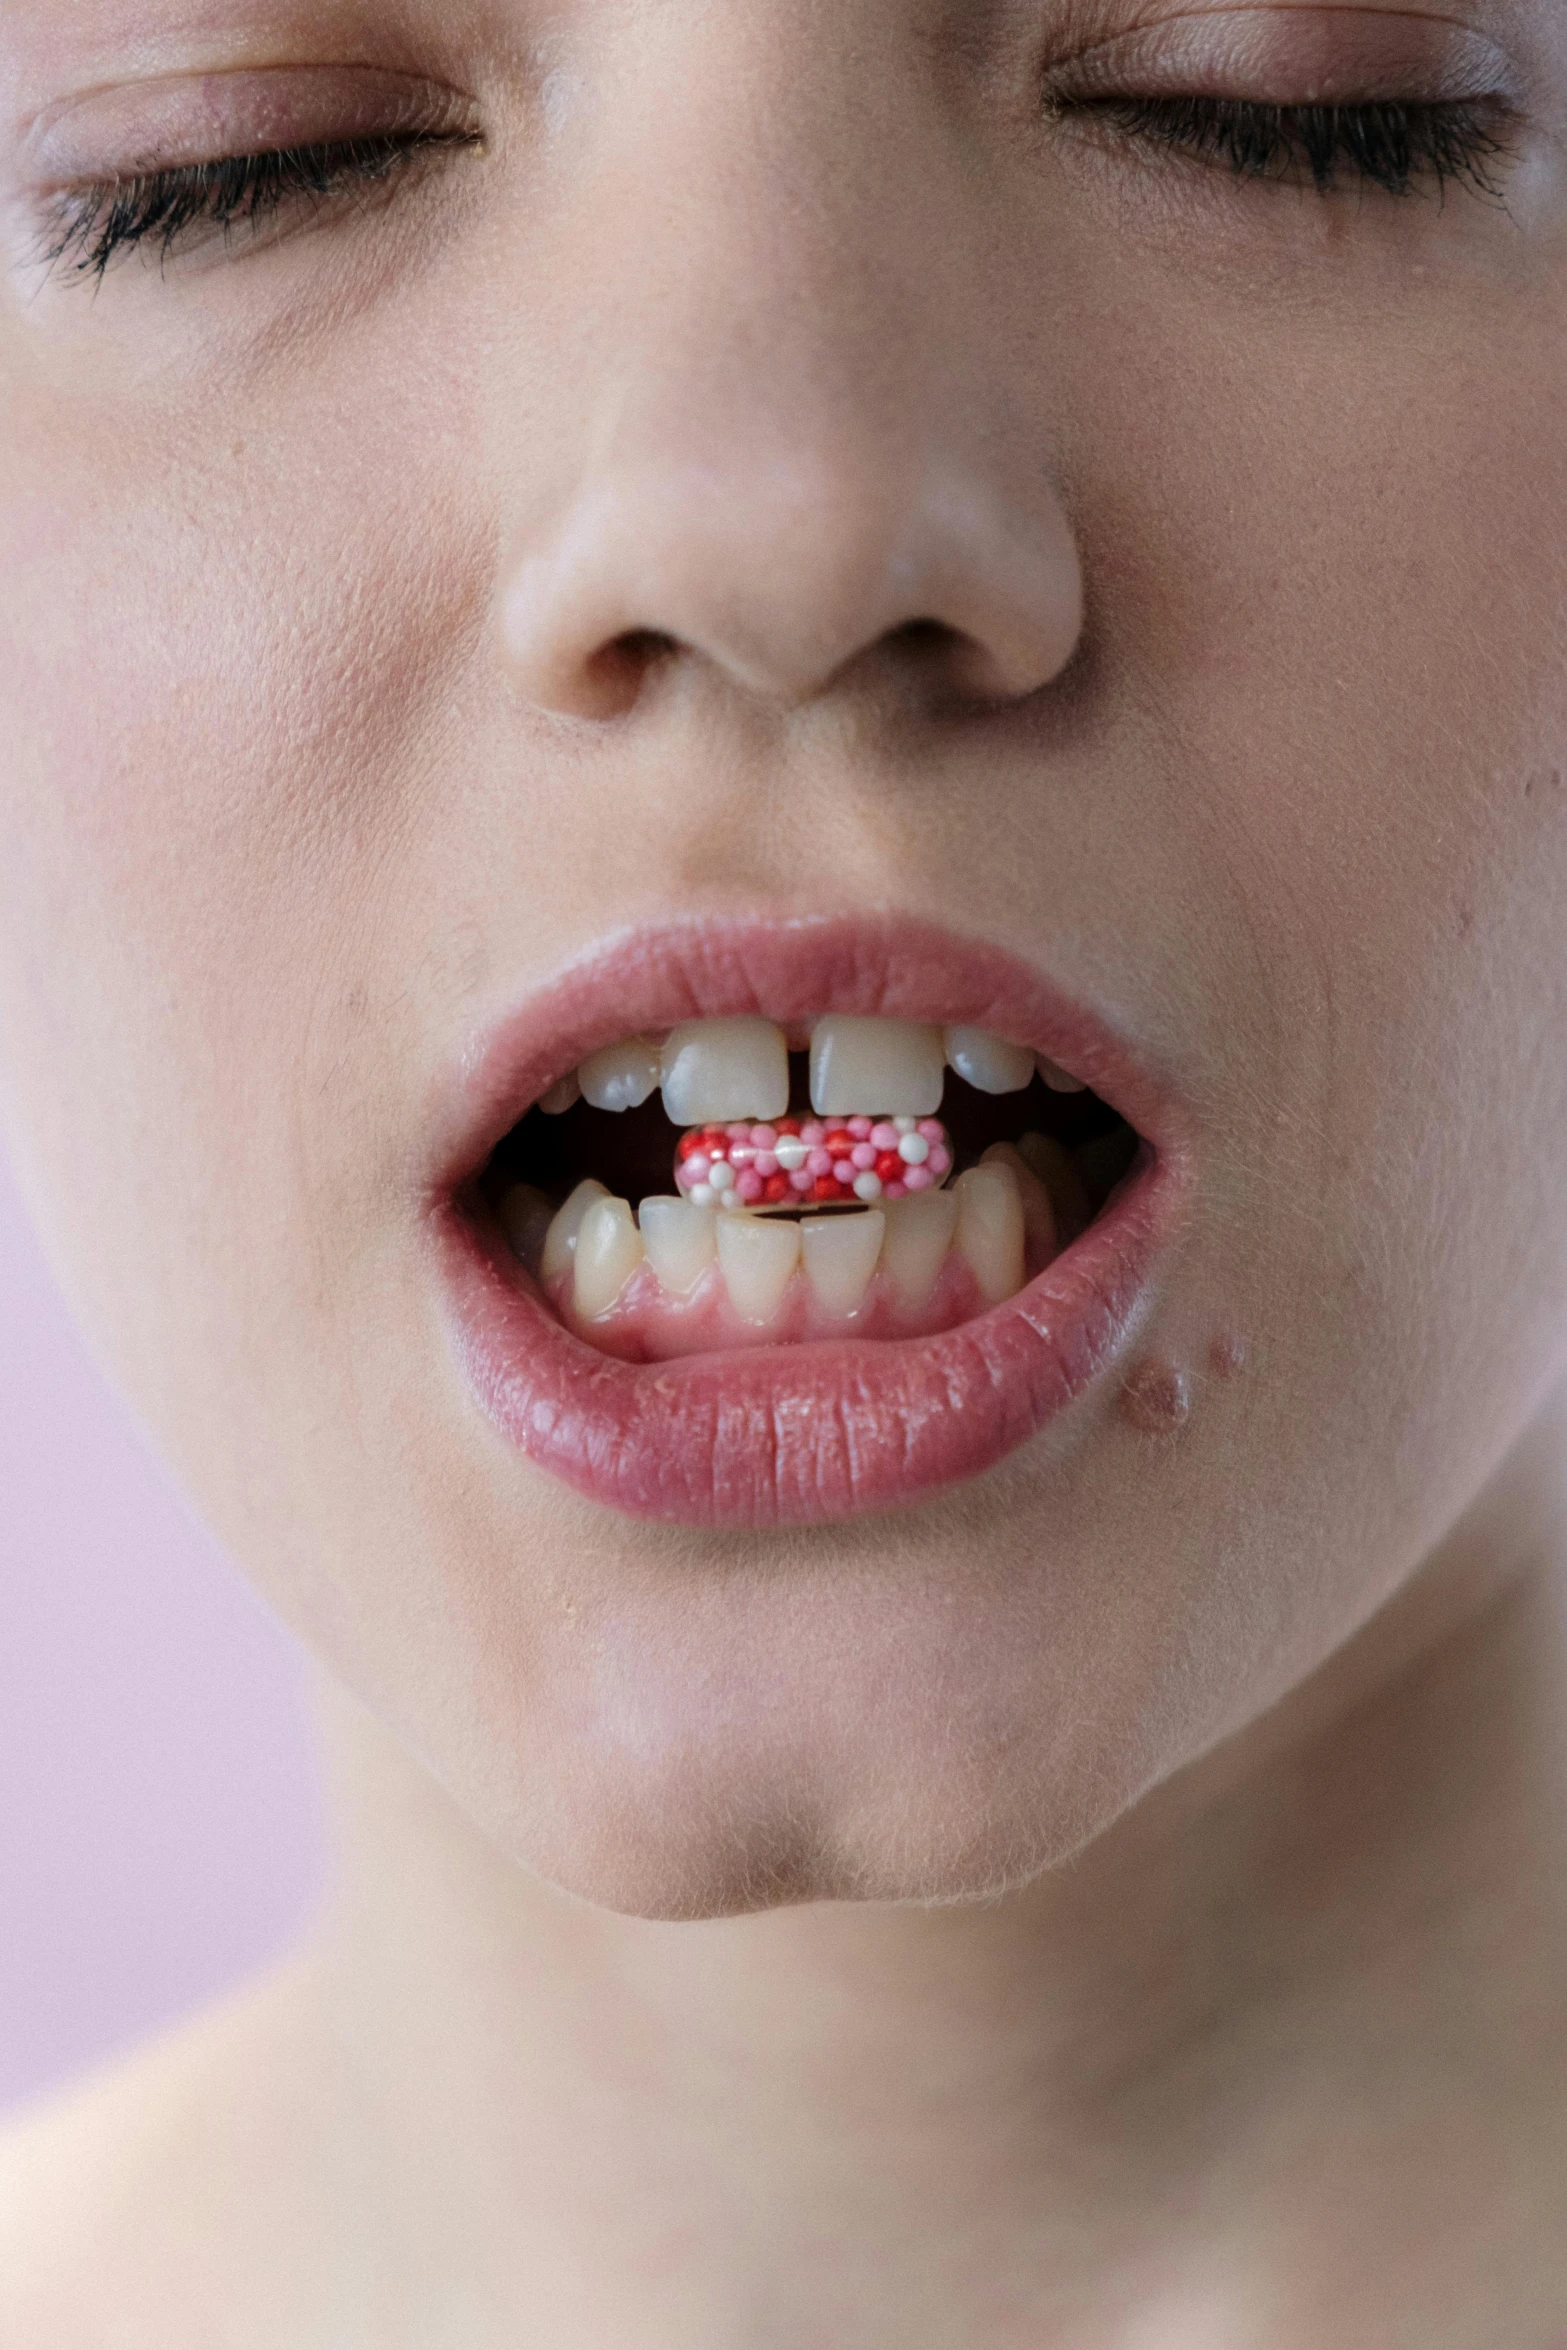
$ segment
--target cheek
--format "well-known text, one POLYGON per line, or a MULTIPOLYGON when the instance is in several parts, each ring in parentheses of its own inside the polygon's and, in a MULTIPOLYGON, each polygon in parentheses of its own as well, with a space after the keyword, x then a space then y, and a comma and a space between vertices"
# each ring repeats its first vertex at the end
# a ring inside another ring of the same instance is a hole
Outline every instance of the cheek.
POLYGON ((280 1301, 296 1285, 296 1357, 334 1277, 328 1229, 352 1246, 407 1137, 393 1093, 417 1031, 410 965, 439 993, 450 955, 409 892, 390 893, 384 879, 416 771, 475 639, 474 603, 488 584, 488 536, 452 482, 414 481, 396 454, 411 420, 387 415, 377 428, 316 388, 302 404, 311 421, 216 444, 195 414, 176 415, 158 440, 116 433, 100 411, 21 417, 0 466, 0 707, 7 713, 0 839, 0 990, 23 1175, 83 1312, 154 1418, 182 1431, 204 1381, 257 1383, 257 1345, 288 1351, 280 1301))

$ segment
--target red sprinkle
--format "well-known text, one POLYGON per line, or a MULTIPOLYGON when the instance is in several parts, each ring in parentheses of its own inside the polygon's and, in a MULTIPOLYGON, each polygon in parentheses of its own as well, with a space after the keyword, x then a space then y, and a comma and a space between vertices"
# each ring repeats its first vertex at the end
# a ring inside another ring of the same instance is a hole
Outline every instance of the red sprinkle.
POLYGON ((788 1176, 782 1173, 776 1173, 765 1180, 764 1195, 765 1201, 769 1204, 779 1204, 795 1196, 788 1176))
POLYGON ((885 1151, 877 1156, 874 1171, 884 1185, 902 1180, 906 1172, 906 1167, 899 1153, 895 1151, 885 1151))
POLYGON ((841 1195, 841 1188, 833 1176, 829 1174, 816 1178, 812 1187, 814 1196, 819 1200, 838 1199, 841 1195))

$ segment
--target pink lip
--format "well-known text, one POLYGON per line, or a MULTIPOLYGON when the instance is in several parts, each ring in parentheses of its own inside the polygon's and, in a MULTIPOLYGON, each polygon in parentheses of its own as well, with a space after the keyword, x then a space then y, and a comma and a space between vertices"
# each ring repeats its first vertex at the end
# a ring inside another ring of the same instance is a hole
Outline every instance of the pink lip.
POLYGON ((902 1505, 989 1468, 1060 1415, 1119 1360, 1142 1318, 1156 1262, 1172 1239, 1190 1183, 1191 1158, 1178 1105, 1097 1016, 1067 998, 1017 957, 920 922, 839 917, 793 922, 701 922, 631 935, 586 957, 491 1032, 461 1070, 431 1201, 459 1358, 486 1416, 521 1452, 591 1498, 636 1517, 732 1528, 834 1521, 902 1505), (1084 1079, 1155 1147, 1092 1227, 1015 1299, 938 1338, 876 1344, 848 1340, 636 1366, 599 1354, 562 1328, 495 1234, 459 1198, 496 1143, 550 1083, 603 1043, 693 1018, 758 1013, 787 1024, 828 1009, 984 1027, 1031 1045, 1084 1079))

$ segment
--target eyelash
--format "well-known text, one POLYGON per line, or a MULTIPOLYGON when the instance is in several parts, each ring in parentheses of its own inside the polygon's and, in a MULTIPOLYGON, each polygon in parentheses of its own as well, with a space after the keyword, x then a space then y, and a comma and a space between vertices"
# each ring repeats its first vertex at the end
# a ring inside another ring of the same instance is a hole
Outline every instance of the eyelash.
MULTIPOLYGON (((1492 168, 1506 150, 1472 103, 1391 103, 1277 106, 1254 101, 1186 96, 1104 100, 1086 108, 1123 134, 1227 169, 1242 180, 1279 180, 1304 171, 1320 194, 1335 193, 1345 178, 1403 197, 1423 183, 1466 185, 1489 197, 1499 195, 1492 168)), ((56 233, 45 258, 81 276, 100 280, 116 258, 147 243, 166 259, 188 230, 203 225, 225 236, 238 227, 253 228, 295 200, 322 202, 351 184, 374 185, 431 149, 478 144, 473 133, 418 132, 322 143, 186 166, 87 187, 61 198, 56 233)))
POLYGON ((477 146, 473 132, 392 133, 234 157, 94 184, 59 198, 56 225, 45 258, 52 267, 65 266, 77 275, 100 280, 116 257, 148 244, 166 259, 189 230, 202 225, 225 236, 237 228, 253 229, 294 201, 322 202, 352 185, 377 185, 432 149, 477 146))
POLYGON ((1307 174, 1317 193, 1329 196, 1348 182, 1405 197, 1422 185, 1461 185, 1493 199, 1501 194, 1492 171, 1507 151, 1479 107, 1469 102, 1275 105, 1246 100, 1182 96, 1167 98, 1118 98, 1095 102, 1089 109, 1124 135, 1181 152, 1201 162, 1226 168, 1238 179, 1276 181, 1307 174))

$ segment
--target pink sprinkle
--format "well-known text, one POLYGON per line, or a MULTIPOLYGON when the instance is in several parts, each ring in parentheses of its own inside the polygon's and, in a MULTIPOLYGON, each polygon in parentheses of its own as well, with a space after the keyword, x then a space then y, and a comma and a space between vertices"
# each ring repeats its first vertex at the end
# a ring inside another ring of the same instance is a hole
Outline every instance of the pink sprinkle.
POLYGON ((753 1170, 749 1170, 738 1179, 736 1188, 740 1197, 749 1204, 759 1200, 763 1195, 765 1186, 761 1177, 753 1170))
POLYGON ((830 1165, 830 1171, 839 1183, 852 1188, 854 1178, 859 1171, 850 1159, 844 1159, 830 1165))
POLYGON ((727 1155, 731 1165, 738 1169, 750 1166, 756 1154, 748 1141, 743 1143, 739 1142, 731 1142, 727 1155))
POLYGON ((869 1140, 878 1152, 892 1151, 897 1149, 902 1138, 896 1128, 888 1123, 882 1122, 872 1127, 869 1140))
POLYGON ((729 1139, 733 1141, 748 1141, 750 1136, 750 1122, 742 1121, 729 1124, 726 1129, 729 1139))
POLYGON ((790 1185, 798 1192, 804 1193, 812 1187, 814 1178, 808 1166, 803 1166, 789 1176, 790 1185))
POLYGON ((863 1171, 874 1167, 877 1155, 874 1145, 869 1140, 860 1140, 850 1155, 854 1168, 863 1171))
POLYGON ((894 1181, 886 1185, 883 1196, 889 1201, 896 1201, 906 1195, 907 1187, 906 1183, 894 1181))
POLYGON ((706 1181, 711 1169, 711 1160, 704 1154, 698 1152, 683 1162, 680 1171, 682 1181, 694 1184, 706 1181))
POLYGON ((819 1121, 811 1120, 802 1125, 800 1139, 811 1149, 819 1148, 825 1140, 827 1129, 825 1125, 819 1121))
POLYGON ((937 1145, 932 1148, 927 1165, 928 1170, 932 1177, 937 1178, 945 1176, 952 1166, 951 1153, 943 1146, 937 1145))
POLYGON ((776 1129, 766 1124, 757 1124, 750 1129, 749 1139, 758 1151, 767 1151, 772 1149, 777 1139, 776 1129))
POLYGON ((868 1139, 872 1133, 873 1123, 870 1118, 863 1116, 853 1116, 847 1122, 847 1131, 858 1141, 862 1142, 868 1139))
POLYGON ((935 1179, 931 1174, 929 1165, 909 1168, 903 1180, 902 1188, 909 1193, 916 1193, 933 1187, 935 1179))
POLYGON ((833 1164, 829 1152, 818 1147, 811 1150, 805 1164, 805 1171, 812 1177, 820 1177, 832 1172, 833 1164))
POLYGON ((920 1120, 917 1129, 919 1133, 934 1144, 945 1143, 945 1130, 941 1122, 933 1117, 920 1120))
POLYGON ((755 1172, 759 1177, 770 1177, 778 1171, 778 1161, 772 1149, 758 1147, 753 1164, 755 1172))

